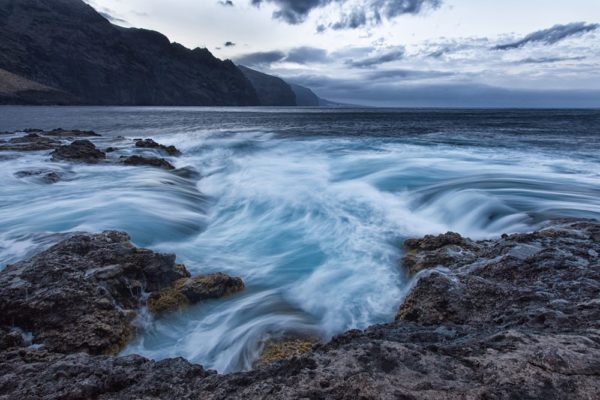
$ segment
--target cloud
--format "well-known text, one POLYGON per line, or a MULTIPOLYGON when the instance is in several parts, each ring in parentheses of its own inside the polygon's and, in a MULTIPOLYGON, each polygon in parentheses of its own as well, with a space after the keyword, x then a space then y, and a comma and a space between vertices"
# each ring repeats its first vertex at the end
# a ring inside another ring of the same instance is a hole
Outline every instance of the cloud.
POLYGON ((522 39, 518 41, 510 43, 495 46, 493 49, 498 50, 508 50, 521 48, 530 43, 542 43, 548 45, 552 45, 572 36, 588 33, 600 28, 600 24, 587 24, 584 22, 576 22, 565 25, 556 25, 551 28, 534 32, 526 36, 522 39))
POLYGON ((441 5, 442 0, 357 0, 353 1, 341 0, 250 0, 254 6, 259 6, 265 3, 273 3, 276 8, 273 17, 291 24, 302 24, 314 10, 333 5, 337 6, 338 17, 331 22, 318 25, 318 31, 323 31, 329 28, 336 30, 345 29, 354 29, 368 25, 378 25, 384 20, 394 18, 406 14, 417 14, 422 12, 426 7, 437 8, 441 5))
POLYGON ((326 50, 319 48, 303 46, 296 48, 290 50, 285 58, 285 61, 300 64, 305 64, 314 63, 325 62, 329 60, 328 52, 326 50))
POLYGON ((539 64, 554 63, 566 61, 581 61, 587 58, 583 56, 578 56, 576 57, 549 57, 531 58, 527 58, 519 61, 518 63, 525 64, 539 64))
POLYGON ((224 43, 224 46, 227 47, 232 47, 236 46, 236 43, 229 41, 228 41, 224 43))
POLYGON ((251 53, 239 56, 234 59, 237 64, 249 66, 262 66, 267 65, 283 60, 286 56, 285 52, 279 51, 269 51, 267 52, 261 52, 251 53))
POLYGON ((219 3, 217 4, 223 5, 221 6, 233 7, 234 5, 233 1, 229 0, 221 0, 217 2, 219 3))
POLYGON ((446 77, 454 75, 453 73, 440 71, 419 70, 399 69, 388 70, 374 71, 367 74, 366 78, 373 81, 382 80, 388 80, 393 79, 394 81, 401 80, 407 81, 410 80, 415 80, 430 79, 442 77, 446 77))
POLYGON ((345 64, 358 68, 368 68, 391 62, 399 60, 403 58, 405 54, 405 48, 401 46, 398 46, 381 54, 374 56, 361 59, 357 60, 350 60, 345 64))

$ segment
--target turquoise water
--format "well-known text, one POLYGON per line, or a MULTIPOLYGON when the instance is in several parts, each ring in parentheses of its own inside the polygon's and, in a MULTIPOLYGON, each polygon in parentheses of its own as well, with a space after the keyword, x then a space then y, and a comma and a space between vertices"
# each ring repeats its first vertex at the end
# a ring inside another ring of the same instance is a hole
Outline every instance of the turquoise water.
POLYGON ((8 108, 0 109, 0 131, 29 127, 94 129, 104 135, 96 144, 124 147, 112 157, 131 153, 129 137, 150 137, 164 144, 175 144, 185 155, 170 159, 177 167, 194 167, 201 175, 197 178, 183 178, 158 169, 100 165, 91 166, 49 162, 48 153, 22 154, 0 153, 0 265, 17 261, 59 240, 62 232, 114 229, 127 231, 137 245, 176 254, 193 274, 220 271, 243 278, 248 289, 224 300, 208 302, 156 321, 143 312, 136 322, 140 329, 139 337, 124 351, 158 359, 181 356, 222 372, 250 369, 266 340, 295 332, 325 338, 350 329, 392 320, 409 284, 399 262, 403 239, 451 230, 475 238, 493 237, 505 232, 529 231, 550 218, 571 216, 600 217, 600 117, 598 112, 435 111, 371 110, 268 110, 80 108, 8 108), (63 174, 64 180, 50 186, 31 178, 18 178, 14 173, 34 169, 51 169, 63 174))

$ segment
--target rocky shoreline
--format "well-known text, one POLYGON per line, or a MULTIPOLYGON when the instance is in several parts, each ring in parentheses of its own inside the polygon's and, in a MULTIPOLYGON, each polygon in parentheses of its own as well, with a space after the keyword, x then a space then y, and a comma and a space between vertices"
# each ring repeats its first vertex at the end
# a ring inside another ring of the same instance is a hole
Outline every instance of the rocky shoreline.
POLYGON ((149 298, 159 298, 169 292, 188 301, 229 294, 244 287, 239 280, 220 275, 191 280, 184 266, 175 264, 175 257, 133 247, 124 233, 108 232, 97 235, 75 235, 30 259, 5 268, 0 274, 0 399, 155 399, 170 398, 237 399, 259 398, 364 399, 539 399, 596 399, 600 390, 600 221, 572 220, 553 221, 537 232, 502 236, 495 240, 473 241, 452 233, 407 241, 403 264, 415 275, 414 284, 393 322, 339 335, 328 343, 315 345, 309 352, 291 352, 291 358, 259 366, 253 371, 222 376, 179 358, 155 362, 139 356, 118 357, 113 355, 132 334, 129 323, 134 314, 149 298))
MULTIPOLYGON (((289 342, 269 343, 253 371, 221 375, 178 358, 156 362, 139 356, 118 356, 119 351, 135 336, 134 317, 146 308, 157 318, 180 308, 229 295, 244 289, 242 280, 221 273, 191 277, 185 266, 175 263, 176 256, 134 247, 126 233, 111 231, 98 234, 67 234, 64 240, 29 259, 0 270, 0 399, 160 399, 164 398, 241 399, 255 398, 366 399, 538 399, 596 399, 600 390, 600 221, 572 219, 548 222, 546 227, 533 233, 505 235, 494 240, 474 241, 453 233, 405 241, 402 266, 414 282, 393 322, 339 335, 326 344, 313 344, 309 338, 290 337, 289 342)), ((182 152, 149 139, 121 140, 125 147, 113 147, 94 132, 58 129, 51 131, 33 130, 1 134, 0 152, 46 151, 49 162, 158 167, 180 176, 199 178, 199 174, 189 168, 176 169, 171 163, 182 152)), ((46 170, 17 171, 18 178, 32 178, 48 185, 66 178, 50 167, 46 170)))

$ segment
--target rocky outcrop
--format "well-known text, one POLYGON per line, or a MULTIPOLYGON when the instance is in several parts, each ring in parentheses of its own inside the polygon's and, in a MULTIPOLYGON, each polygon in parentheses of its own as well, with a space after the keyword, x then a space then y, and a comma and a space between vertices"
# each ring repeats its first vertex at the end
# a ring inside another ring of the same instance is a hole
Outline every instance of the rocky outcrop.
POLYGON ((94 164, 106 159, 106 153, 96 148, 95 144, 87 140, 77 140, 67 145, 58 147, 51 155, 53 161, 73 161, 94 164))
POLYGON ((419 266, 414 286, 401 307, 395 322, 345 333, 305 353, 243 373, 215 375, 179 359, 154 362, 133 356, 121 358, 80 354, 65 355, 27 348, 19 348, 18 337, 12 348, 0 353, 0 398, 63 398, 94 397, 100 399, 162 398, 245 399, 252 398, 285 399, 305 398, 320 399, 466 399, 596 399, 600 387, 600 222, 584 220, 555 221, 539 232, 503 236, 498 240, 473 241, 452 233, 407 242, 409 262, 419 266))
POLYGON ((170 156, 180 156, 181 152, 173 145, 167 146, 158 143, 151 139, 146 139, 142 140, 136 140, 135 146, 139 148, 144 148, 157 149, 163 151, 170 156))
POLYGON ((7 79, 0 72, 0 103, 53 104, 136 105, 232 105, 236 106, 259 105, 255 89, 232 62, 218 60, 206 49, 191 50, 170 41, 160 33, 148 30, 115 26, 82 0, 3 0, 0 5, 0 69, 7 71, 7 79))
POLYGON ((244 283, 240 278, 232 277, 222 273, 212 274, 180 279, 170 287, 158 293, 151 295, 148 301, 148 309, 155 314, 161 314, 168 311, 172 311, 186 306, 196 304, 204 300, 221 298, 240 291, 244 289, 244 283))
POLYGON ((123 157, 121 161, 124 165, 133 166, 147 166, 165 169, 166 170, 175 170, 175 167, 173 165, 163 158, 153 157, 146 157, 137 155, 133 155, 128 157, 123 157))
POLYGON ((0 325, 19 328, 33 334, 33 344, 40 344, 50 351, 63 352, 85 351, 94 354, 113 353, 119 350, 129 339, 132 333, 130 323, 136 309, 143 305, 143 293, 159 291, 178 280, 190 276, 184 266, 175 264, 175 255, 158 254, 151 251, 134 247, 126 234, 118 232, 107 232, 97 235, 76 235, 52 247, 29 260, 9 266, 0 273, 0 325))

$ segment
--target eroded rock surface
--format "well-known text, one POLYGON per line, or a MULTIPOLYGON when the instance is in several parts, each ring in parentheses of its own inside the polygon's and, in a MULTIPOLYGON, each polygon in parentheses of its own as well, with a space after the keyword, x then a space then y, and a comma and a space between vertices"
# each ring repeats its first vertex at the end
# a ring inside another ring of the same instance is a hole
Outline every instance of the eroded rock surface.
POLYGON ((88 140, 76 140, 68 145, 58 147, 51 155, 53 161, 73 161, 94 164, 106 159, 106 153, 96 148, 95 144, 88 140))
POLYGON ((174 146, 168 146, 158 143, 151 139, 145 139, 143 140, 136 140, 135 147, 142 148, 146 148, 157 149, 161 150, 165 152, 171 156, 180 156, 181 152, 174 146))
POLYGON ((50 351, 63 352, 85 351, 94 354, 115 353, 128 341, 131 335, 130 321, 143 303, 143 293, 160 291, 178 280, 190 276, 184 266, 175 264, 175 255, 160 254, 133 246, 125 233, 111 231, 96 235, 76 235, 52 247, 29 260, 12 265, 0 272, 0 326, 15 327, 33 334, 33 343, 42 345, 50 351))
POLYGON ((124 165, 133 166, 147 166, 165 169, 166 170, 175 170, 175 167, 173 165, 163 158, 153 157, 146 157, 137 155, 133 155, 128 157, 125 157, 121 160, 124 165))
POLYGON ((351 331, 336 337, 330 343, 315 346, 312 351, 244 373, 215 375, 181 360, 169 360, 156 363, 138 357, 116 358, 82 355, 58 355, 32 349, 12 349, 0 353, 0 396, 7 398, 61 398, 94 397, 99 399, 176 398, 231 399, 300 399, 597 399, 600 389, 600 222, 585 220, 558 221, 535 233, 508 235, 496 240, 475 242, 453 234, 406 242, 413 262, 428 260, 417 276, 418 280, 392 323, 373 326, 365 331, 351 331))

